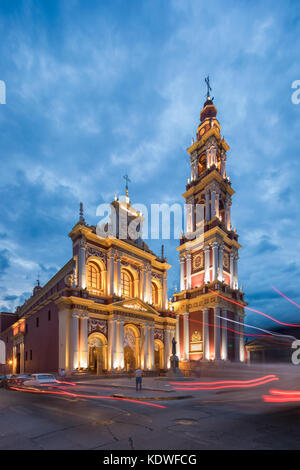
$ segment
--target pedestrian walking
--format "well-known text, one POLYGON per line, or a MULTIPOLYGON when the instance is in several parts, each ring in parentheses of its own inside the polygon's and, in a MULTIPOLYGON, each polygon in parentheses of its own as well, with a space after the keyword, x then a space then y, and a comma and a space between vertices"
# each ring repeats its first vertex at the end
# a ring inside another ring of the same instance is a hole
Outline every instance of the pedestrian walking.
POLYGON ((138 368, 135 373, 136 379, 136 390, 137 392, 139 388, 140 392, 142 389, 142 370, 139 368, 138 368))

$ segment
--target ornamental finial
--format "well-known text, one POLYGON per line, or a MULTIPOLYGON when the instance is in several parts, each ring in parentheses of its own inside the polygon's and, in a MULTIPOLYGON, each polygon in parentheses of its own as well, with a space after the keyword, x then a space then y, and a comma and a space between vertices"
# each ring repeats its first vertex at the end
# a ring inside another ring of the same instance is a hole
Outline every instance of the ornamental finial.
POLYGON ((128 182, 132 182, 131 181, 128 176, 127 174, 122 177, 126 180, 126 188, 125 186, 126 191, 126 195, 128 198, 128 182))
POLYGON ((84 203, 80 202, 79 218, 79 220, 80 223, 85 223, 84 215, 83 204, 84 203))

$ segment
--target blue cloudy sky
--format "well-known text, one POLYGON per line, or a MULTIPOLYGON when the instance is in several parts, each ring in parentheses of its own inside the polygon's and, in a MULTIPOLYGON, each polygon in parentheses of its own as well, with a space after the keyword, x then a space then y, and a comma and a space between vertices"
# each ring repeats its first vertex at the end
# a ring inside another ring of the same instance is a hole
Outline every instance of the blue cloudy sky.
MULTIPOLYGON (((131 177, 130 194, 133 202, 146 203, 181 202, 189 172, 189 159, 186 150, 195 134, 205 93, 204 76, 210 75, 222 131, 230 146, 227 170, 236 193, 233 200, 233 226, 237 226, 242 246, 239 267, 240 279, 251 307, 260 309, 283 320, 298 321, 299 309, 279 297, 272 289, 272 284, 299 303, 300 255, 299 225, 300 147, 300 106, 291 103, 292 82, 300 78, 299 62, 300 20, 299 4, 295 1, 258 1, 135 0, 89 1, 79 0, 0 0, 0 77, 7 85, 7 105, 0 105, 0 206, 0 310, 12 310, 29 296, 39 271, 42 285, 71 257, 71 244, 67 234, 77 220, 79 200, 84 202, 86 219, 90 223, 97 223, 96 208, 99 203, 111 201, 115 193, 122 193, 125 172, 131 177)), ((178 283, 177 241, 165 242, 168 259, 173 266, 169 275, 170 294, 178 283)), ((247 314, 247 322, 261 322, 258 314, 247 314)), ((149 242, 151 248, 158 250, 159 242, 149 242)))

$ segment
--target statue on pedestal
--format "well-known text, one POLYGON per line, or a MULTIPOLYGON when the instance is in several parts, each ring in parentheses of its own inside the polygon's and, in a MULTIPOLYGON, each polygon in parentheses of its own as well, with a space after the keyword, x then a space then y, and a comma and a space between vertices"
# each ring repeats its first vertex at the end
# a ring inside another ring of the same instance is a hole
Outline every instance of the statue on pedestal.
POLYGON ((177 342, 175 338, 173 336, 172 343, 172 356, 170 357, 171 367, 171 368, 167 375, 170 376, 183 376, 183 375, 179 368, 179 359, 177 355, 176 354, 176 346, 177 342))

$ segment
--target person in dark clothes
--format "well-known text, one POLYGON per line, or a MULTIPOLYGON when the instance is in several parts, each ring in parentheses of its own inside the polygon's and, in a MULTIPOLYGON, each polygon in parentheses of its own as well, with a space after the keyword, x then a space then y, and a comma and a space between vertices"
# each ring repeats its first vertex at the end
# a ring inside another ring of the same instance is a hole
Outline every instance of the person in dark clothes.
POLYGON ((138 368, 135 373, 136 379, 136 390, 137 392, 139 388, 140 392, 142 389, 142 370, 139 368, 138 368))

